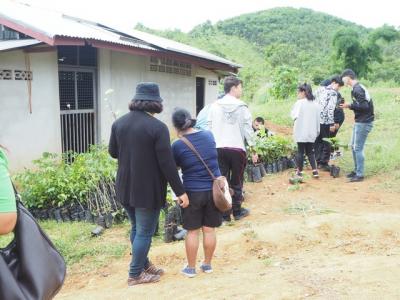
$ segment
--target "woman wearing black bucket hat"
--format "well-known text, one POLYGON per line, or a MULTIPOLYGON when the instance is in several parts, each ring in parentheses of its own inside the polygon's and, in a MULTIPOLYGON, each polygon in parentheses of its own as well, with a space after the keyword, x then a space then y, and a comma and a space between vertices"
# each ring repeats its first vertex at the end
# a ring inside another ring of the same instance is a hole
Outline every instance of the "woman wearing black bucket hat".
POLYGON ((177 171, 170 144, 170 136, 167 126, 152 115, 162 112, 163 107, 158 85, 154 83, 139 83, 136 88, 136 93, 129 106, 130 112, 113 122, 109 145, 109 152, 112 157, 118 159, 118 167, 116 183, 117 198, 124 207, 128 214, 132 225, 131 237, 132 249, 132 260, 130 266, 128 286, 144 283, 157 282, 164 271, 156 267, 149 261, 148 256, 152 238, 159 218, 160 209, 165 206, 165 202, 168 182, 179 199, 181 207, 186 207, 190 204, 177 171))

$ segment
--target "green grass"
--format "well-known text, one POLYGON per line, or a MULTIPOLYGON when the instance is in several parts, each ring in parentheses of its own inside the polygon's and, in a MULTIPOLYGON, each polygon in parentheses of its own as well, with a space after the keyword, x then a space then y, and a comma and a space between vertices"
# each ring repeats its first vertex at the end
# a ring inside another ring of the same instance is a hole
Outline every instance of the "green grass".
POLYGON ((320 207, 311 201, 300 201, 298 202, 292 202, 290 206, 283 209, 284 212, 288 214, 295 215, 299 214, 304 216, 317 214, 318 215, 334 213, 337 213, 337 211, 328 208, 320 207))
MULTIPOLYGON (((365 164, 366 176, 371 176, 379 174, 394 174, 395 170, 399 168, 400 164, 400 155, 399 151, 400 147, 400 88, 373 87, 368 89, 374 101, 376 118, 374 123, 374 127, 367 140, 365 151, 366 159, 365 164)), ((295 102, 295 98, 285 101, 268 100, 267 94, 264 94, 255 101, 250 106, 254 116, 261 116, 279 125, 292 126, 292 122, 289 116, 291 108, 295 102)), ((351 139, 352 125, 354 121, 354 114, 351 110, 346 110, 346 120, 339 132, 338 137, 342 144, 349 144, 351 139)), ((353 164, 351 150, 345 150, 344 155, 339 164, 345 172, 352 170, 353 164)), ((341 91, 347 102, 351 101, 349 88, 343 88, 341 91)), ((389 188, 393 187, 397 187, 400 182, 399 176, 389 176, 396 182, 388 185, 389 188)))
MULTIPOLYGON (((38 221, 41 226, 61 253, 69 266, 79 263, 86 260, 90 260, 90 264, 86 264, 90 270, 99 267, 103 266, 109 263, 110 259, 119 258, 123 256, 130 251, 130 244, 129 240, 130 230, 130 225, 128 220, 121 224, 114 225, 111 229, 106 229, 102 235, 98 237, 91 237, 91 230, 97 226, 83 222, 58 223, 55 221, 38 221)), ((153 243, 158 244, 163 242, 163 234, 164 214, 160 213, 160 221, 159 236, 154 237, 153 243)), ((0 236, 0 249, 5 247, 12 241, 13 233, 5 236, 0 236)))

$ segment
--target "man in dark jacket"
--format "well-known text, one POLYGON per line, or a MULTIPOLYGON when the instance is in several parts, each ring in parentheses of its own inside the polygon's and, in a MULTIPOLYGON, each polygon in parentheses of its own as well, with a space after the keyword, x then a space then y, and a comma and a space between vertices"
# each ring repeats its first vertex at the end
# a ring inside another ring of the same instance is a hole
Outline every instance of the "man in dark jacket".
POLYGON ((342 74, 342 78, 346 85, 351 86, 352 88, 351 96, 353 101, 352 104, 344 103, 339 106, 342 108, 347 108, 353 110, 355 115, 355 123, 353 128, 352 141, 351 143, 354 163, 354 170, 346 177, 350 178, 349 182, 356 182, 363 181, 364 177, 364 148, 367 137, 373 127, 374 115, 374 107, 373 102, 366 88, 358 82, 355 72, 350 69, 345 69, 342 74))
POLYGON ((118 167, 116 183, 117 200, 123 205, 129 216, 132 226, 131 236, 132 250, 132 259, 129 273, 128 286, 158 281, 163 273, 162 269, 156 267, 148 259, 152 238, 159 220, 160 209, 165 206, 167 187, 167 182, 169 182, 174 192, 178 197, 182 207, 187 207, 190 203, 178 174, 171 147, 169 131, 166 125, 157 119, 153 115, 161 112, 163 108, 158 85, 153 83, 142 83, 137 86, 135 95, 129 106, 130 112, 115 121, 112 127, 109 145, 109 152, 112 157, 118 159, 118 167))

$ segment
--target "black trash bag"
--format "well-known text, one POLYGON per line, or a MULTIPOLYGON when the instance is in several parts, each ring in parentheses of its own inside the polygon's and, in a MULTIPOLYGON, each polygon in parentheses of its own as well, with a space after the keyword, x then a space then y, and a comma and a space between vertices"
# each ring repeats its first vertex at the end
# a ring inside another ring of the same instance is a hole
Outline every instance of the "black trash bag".
POLYGON ((61 216, 64 222, 68 222, 72 220, 71 219, 68 208, 67 207, 63 207, 62 209, 61 207, 61 216))
POLYGON ((296 162, 295 158, 290 158, 288 162, 288 167, 291 168, 296 168, 296 162))
POLYGON ((89 209, 88 209, 84 211, 85 216, 84 221, 88 223, 94 223, 94 217, 92 213, 89 209))
POLYGON ((174 239, 175 241, 184 240, 187 234, 187 230, 184 229, 180 227, 179 228, 178 226, 177 231, 174 235, 174 239))
POLYGON ((330 168, 330 175, 334 178, 338 178, 340 175, 340 167, 333 165, 331 165, 330 168))
POLYGON ((54 219, 59 223, 63 222, 63 220, 61 216, 61 210, 58 208, 57 208, 53 210, 54 219))
POLYGON ((41 220, 48 220, 49 218, 49 216, 48 209, 42 209, 40 210, 39 210, 38 214, 38 218, 41 220))
POLYGON ((264 177, 266 176, 266 171, 264 165, 265 164, 260 164, 258 165, 260 169, 261 176, 264 177))
POLYGON ((111 228, 113 224, 113 216, 111 212, 108 213, 104 216, 105 220, 105 228, 111 228))
POLYGON ((164 242, 168 243, 174 241, 174 236, 177 232, 177 226, 181 224, 182 220, 181 211, 181 207, 177 204, 176 204, 169 209, 167 214, 166 214, 164 226, 164 242))
POLYGON ((266 164, 266 173, 268 174, 272 174, 273 172, 273 165, 271 163, 267 163, 269 164, 266 164))
POLYGON ((79 221, 79 207, 78 205, 74 205, 69 208, 70 216, 72 221, 79 221))
POLYGON ((282 163, 282 171, 284 171, 288 169, 288 159, 286 157, 282 157, 281 159, 282 163))
POLYGON ((104 228, 106 228, 106 225, 105 216, 102 215, 102 214, 98 214, 100 215, 94 217, 94 220, 95 224, 104 228))
POLYGON ((278 171, 278 164, 276 161, 272 163, 273 171, 273 173, 277 173, 278 171))
POLYGON ((246 168, 247 177, 247 181, 249 182, 253 182, 254 180, 253 178, 251 166, 248 165, 246 168))
POLYGON ((262 180, 261 171, 259 165, 253 165, 252 168, 252 172, 253 182, 261 182, 262 180))
POLYGON ((277 162, 277 170, 278 172, 282 172, 283 170, 283 164, 281 159, 280 158, 277 162))
POLYGON ((104 227, 100 226, 98 226, 92 230, 91 233, 93 237, 96 237, 101 235, 104 231, 105 230, 104 227))

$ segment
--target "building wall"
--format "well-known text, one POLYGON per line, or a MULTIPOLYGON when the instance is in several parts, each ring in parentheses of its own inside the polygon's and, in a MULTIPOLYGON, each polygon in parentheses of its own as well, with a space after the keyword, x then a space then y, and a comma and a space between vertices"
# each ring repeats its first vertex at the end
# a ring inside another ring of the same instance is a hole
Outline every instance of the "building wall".
MULTIPOLYGON (((29 97, 27 80, 0 80, 0 143, 7 147, 9 151, 10 168, 14 171, 31 166, 31 161, 40 157, 43 152, 61 152, 59 99, 58 82, 57 56, 56 52, 47 52, 43 53, 33 53, 29 54, 30 60, 30 66, 33 76, 31 83, 32 113, 29 110, 29 97)), ((20 50, 15 51, 0 52, 0 69, 23 70, 27 70, 25 62, 25 54, 20 50)))
MULTIPOLYGON (((39 158, 43 152, 61 153, 61 139, 58 74, 57 52, 30 53, 30 68, 33 74, 33 79, 31 83, 32 115, 29 111, 29 101, 27 80, 0 80, 0 143, 6 146, 9 150, 10 166, 13 171, 32 166, 32 160, 39 158)), ((111 110, 115 112, 120 116, 128 112, 128 105, 134 94, 136 85, 140 82, 149 81, 159 83, 161 94, 164 100, 164 112, 157 116, 171 127, 171 115, 175 107, 183 107, 187 109, 194 115, 196 108, 196 76, 205 78, 205 104, 211 103, 217 98, 218 86, 209 85, 209 80, 216 81, 218 76, 211 71, 192 65, 192 76, 177 75, 150 71, 150 57, 132 55, 103 49, 98 49, 99 60, 97 81, 98 89, 98 131, 99 141, 108 143, 111 126, 114 120, 111 110), (113 90, 107 94, 107 90, 113 90)), ((26 70, 24 52, 19 50, 0 53, 0 69, 26 70)))
POLYGON ((171 128, 171 115, 175 107, 183 107, 187 109, 194 115, 196 110, 196 76, 205 77, 205 104, 210 103, 216 99, 218 91, 218 86, 208 85, 208 80, 214 81, 219 79, 215 73, 205 69, 194 66, 192 66, 192 76, 187 76, 150 71, 150 57, 138 56, 101 49, 99 51, 99 69, 98 73, 99 93, 99 117, 100 137, 103 142, 108 143, 111 126, 114 119, 109 107, 120 116, 128 112, 128 104, 134 95, 136 86, 139 82, 155 82, 159 84, 161 96, 164 100, 164 111, 157 117, 168 124, 171 128), (106 95, 107 90, 112 90, 112 92, 106 95))

